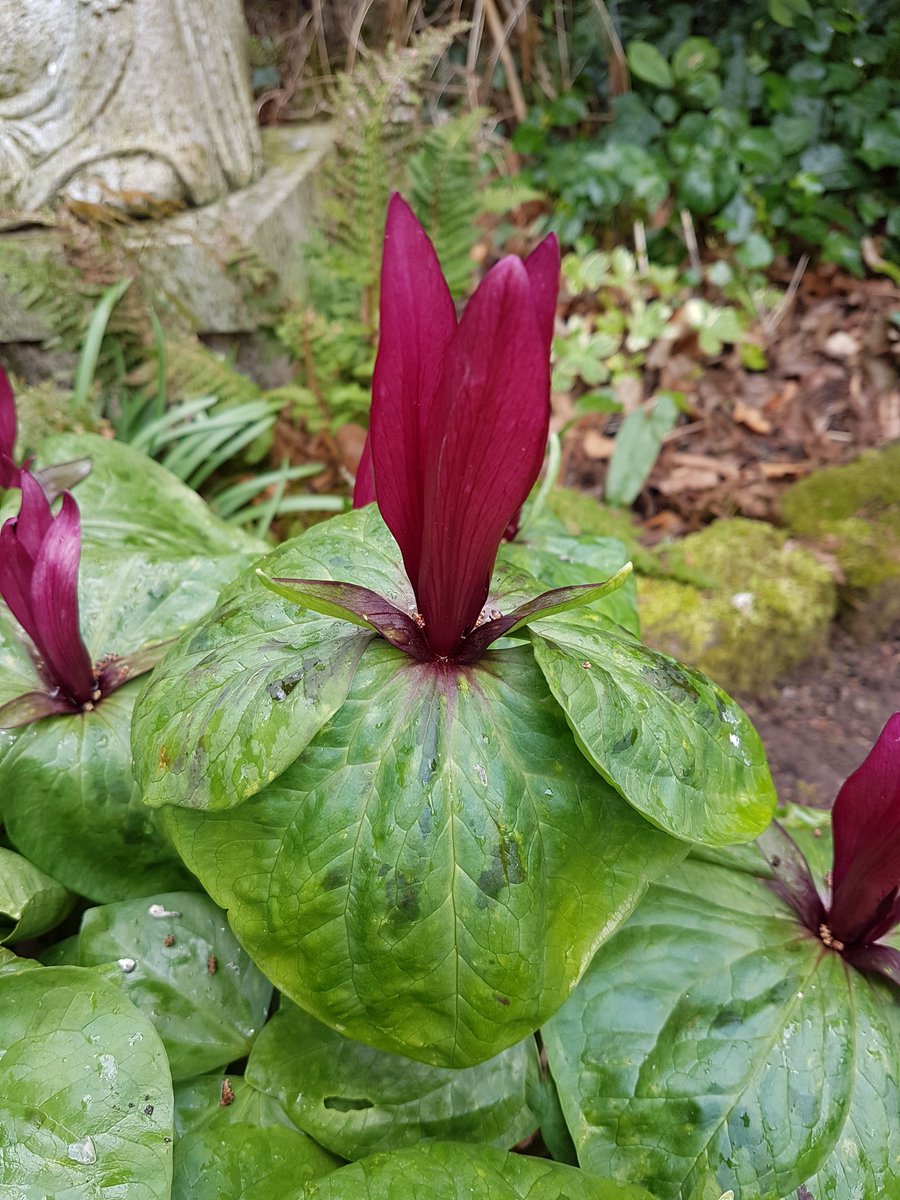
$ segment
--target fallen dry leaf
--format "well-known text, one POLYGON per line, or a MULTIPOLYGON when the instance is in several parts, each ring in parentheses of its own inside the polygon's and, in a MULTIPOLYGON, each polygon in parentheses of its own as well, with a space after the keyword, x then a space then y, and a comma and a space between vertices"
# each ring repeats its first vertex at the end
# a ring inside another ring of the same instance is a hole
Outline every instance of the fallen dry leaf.
POLYGON ((748 428, 753 432, 762 435, 770 435, 773 430, 772 422, 758 409, 741 400, 737 400, 732 413, 734 420, 748 428))
POLYGON ((656 484, 657 490, 664 495, 668 496, 691 491, 705 491, 716 487, 720 480, 720 473, 715 470, 692 467, 677 467, 663 479, 656 484))
POLYGON ((605 460, 611 457, 615 444, 615 439, 603 435, 594 429, 590 429, 585 432, 582 442, 583 449, 588 458, 595 460, 605 460))

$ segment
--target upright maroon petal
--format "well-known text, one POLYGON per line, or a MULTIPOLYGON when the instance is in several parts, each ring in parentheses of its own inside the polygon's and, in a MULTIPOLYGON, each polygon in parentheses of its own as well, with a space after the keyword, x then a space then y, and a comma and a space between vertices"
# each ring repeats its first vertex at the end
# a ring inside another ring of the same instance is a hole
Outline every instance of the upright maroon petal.
POLYGON ((890 718, 875 745, 863 763, 843 784, 834 805, 832 820, 834 838, 833 897, 828 923, 832 935, 847 945, 871 938, 876 929, 883 934, 885 917, 894 907, 900 882, 900 715, 899 711, 890 718))
POLYGON ((30 472, 23 470, 20 483, 21 491, 20 511, 15 523, 15 536, 32 560, 36 559, 45 536, 53 522, 53 518, 50 504, 40 484, 30 472))
MULTIPOLYGON (((529 274, 520 260, 510 257, 501 261, 486 276, 469 303, 447 355, 447 362, 424 437, 426 470, 421 568, 417 576, 411 576, 430 647, 440 656, 452 654, 463 634, 476 622, 486 598, 496 554, 505 530, 529 493, 542 465, 549 423, 549 354, 539 327, 529 274)), ((380 505, 381 475, 376 461, 380 505)))
POLYGON ((371 447, 371 436, 366 438, 362 455, 358 466, 353 495, 353 508, 360 508, 372 502, 376 499, 371 447))
POLYGON ((94 689, 94 673, 90 657, 80 636, 77 586, 81 547, 80 517, 77 505, 70 493, 64 493, 61 510, 46 533, 35 561, 31 590, 33 612, 39 628, 31 635, 47 665, 68 695, 81 703, 91 700, 94 689))
POLYGON ((538 325, 549 355, 552 343, 558 298, 560 261, 560 253, 558 240, 555 234, 549 234, 523 262, 530 280, 533 298, 537 314, 538 325))
POLYGON ((0 454, 12 459, 14 454, 17 431, 17 417, 13 391, 6 373, 0 367, 0 454))
POLYGON ((421 555, 424 487, 422 433, 430 413, 448 346, 456 328, 455 307, 433 246, 408 205, 395 193, 388 208, 381 281, 380 337, 373 381, 370 439, 379 508, 400 547, 409 580, 414 581, 418 575, 421 555))
POLYGON ((36 626, 31 599, 31 583, 34 561, 17 537, 16 531, 17 521, 10 517, 0 530, 0 594, 17 622, 33 640, 36 626))

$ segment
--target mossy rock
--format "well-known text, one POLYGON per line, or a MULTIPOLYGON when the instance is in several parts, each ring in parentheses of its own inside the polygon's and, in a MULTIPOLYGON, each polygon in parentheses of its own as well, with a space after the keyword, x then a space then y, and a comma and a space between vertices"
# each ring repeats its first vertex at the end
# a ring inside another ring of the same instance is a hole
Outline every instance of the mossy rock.
POLYGON ((784 496, 782 511, 786 525, 797 536, 814 541, 835 557, 845 578, 839 590, 841 618, 858 637, 879 638, 900 626, 900 443, 884 449, 866 452, 848 466, 825 469, 794 485, 784 496))
POLYGON ((17 447, 19 459, 36 451, 47 437, 62 433, 102 432, 105 426, 99 414, 98 407, 93 398, 77 404, 71 392, 59 387, 50 380, 26 386, 13 377, 12 381, 19 420, 19 432, 17 447))
POLYGON ((764 692, 776 679, 807 659, 826 651, 829 628, 836 606, 836 589, 830 574, 809 551, 791 542, 787 534, 766 524, 743 519, 722 520, 682 540, 681 549, 685 563, 714 582, 711 587, 700 588, 665 579, 640 579, 638 585, 639 609, 645 642, 705 671, 729 691, 764 692))

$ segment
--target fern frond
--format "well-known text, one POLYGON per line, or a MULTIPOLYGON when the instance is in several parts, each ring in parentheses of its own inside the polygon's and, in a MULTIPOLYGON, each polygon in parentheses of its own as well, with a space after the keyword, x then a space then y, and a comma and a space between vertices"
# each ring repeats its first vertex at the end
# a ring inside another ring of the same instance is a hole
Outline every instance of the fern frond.
POLYGON ((389 192, 404 185, 407 159, 415 145, 420 127, 421 95, 419 85, 430 67, 445 51, 462 27, 455 24, 426 30, 413 45, 401 48, 390 46, 385 53, 360 64, 351 75, 340 78, 334 100, 336 133, 334 149, 323 169, 321 206, 325 233, 331 248, 331 270, 357 287, 360 300, 360 314, 365 325, 371 323, 380 268, 381 242, 389 192))
POLYGON ((411 181, 410 198, 414 210, 433 241, 450 288, 455 296, 465 293, 471 285, 474 264, 470 255, 479 234, 475 223, 480 211, 478 176, 477 139, 486 115, 486 110, 478 109, 449 119, 428 131, 419 150, 409 159, 408 168, 411 181))

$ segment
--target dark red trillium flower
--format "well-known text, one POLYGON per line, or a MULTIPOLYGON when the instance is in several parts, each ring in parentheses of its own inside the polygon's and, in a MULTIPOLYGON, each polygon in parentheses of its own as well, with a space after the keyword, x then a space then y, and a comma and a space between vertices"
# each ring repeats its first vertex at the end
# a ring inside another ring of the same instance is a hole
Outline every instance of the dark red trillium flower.
POLYGON ((17 416, 12 387, 5 372, 0 367, 0 489, 19 488, 22 469, 15 464, 13 456, 17 433, 17 416))
POLYGON ((396 193, 390 201, 385 234, 381 287, 379 349, 374 374, 370 434, 361 463, 354 500, 356 507, 374 500, 397 542, 416 601, 416 611, 405 612, 363 587, 326 581, 276 580, 293 599, 373 627, 396 646, 423 661, 475 662, 492 642, 530 616, 565 607, 581 589, 558 589, 507 615, 485 606, 498 547, 541 471, 549 426, 550 356, 560 263, 558 242, 552 234, 525 260, 506 256, 488 272, 457 322, 454 303, 432 244, 408 205, 396 193))
POLYGON ((841 954, 851 965, 863 970, 877 970, 900 984, 900 951, 878 941, 900 922, 900 711, 891 717, 863 764, 842 784, 832 811, 834 855, 830 878, 831 892, 830 905, 823 901, 814 883, 806 859, 783 828, 776 826, 762 837, 761 846, 775 874, 770 886, 796 910, 804 925, 830 949, 841 954))
POLYGON ((0 707, 0 728, 11 728, 54 714, 90 711, 100 699, 159 660, 159 646, 127 658, 109 658, 96 668, 81 637, 77 589, 81 550, 80 513, 72 494, 64 492, 59 513, 54 516, 43 488, 29 471, 22 468, 20 482, 22 495, 19 516, 6 521, 0 531, 0 595, 34 647, 36 668, 46 690, 30 693, 0 707))

